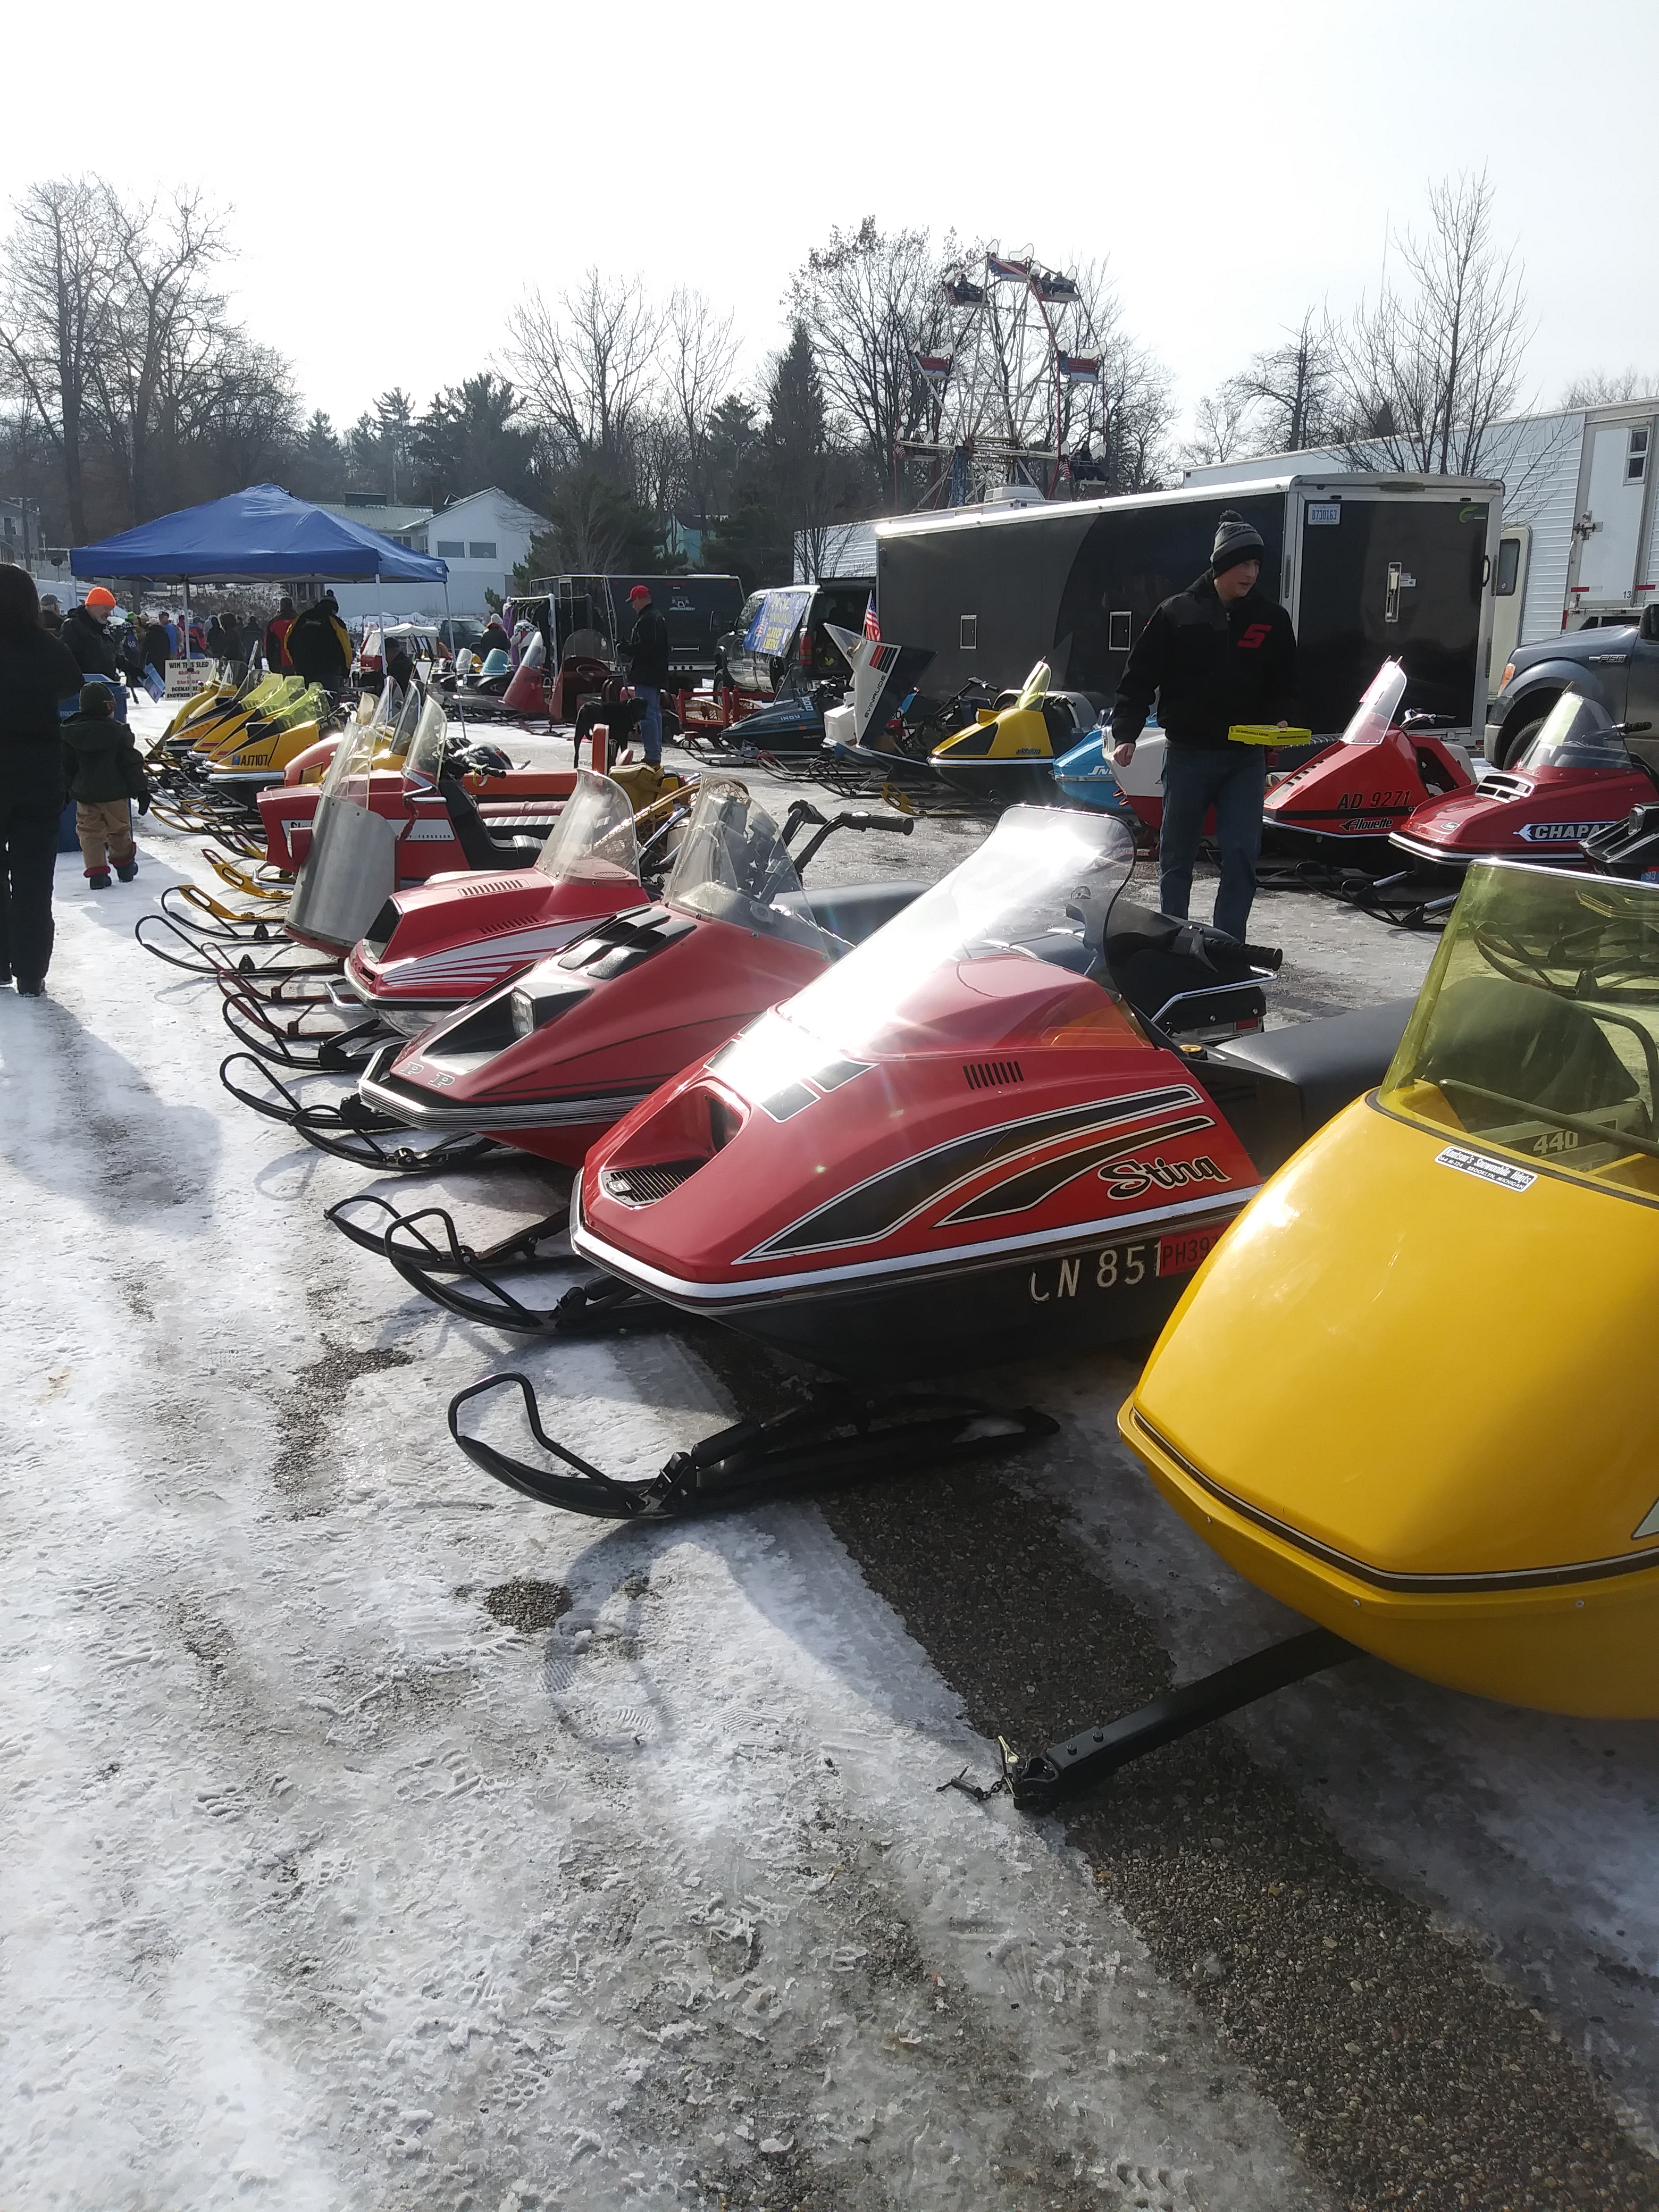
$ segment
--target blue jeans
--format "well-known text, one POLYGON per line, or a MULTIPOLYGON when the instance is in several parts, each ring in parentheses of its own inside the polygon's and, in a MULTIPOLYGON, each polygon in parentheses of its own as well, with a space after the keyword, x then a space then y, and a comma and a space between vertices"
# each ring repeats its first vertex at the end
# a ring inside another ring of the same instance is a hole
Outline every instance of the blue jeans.
POLYGON ((1265 754, 1260 747, 1231 744, 1224 750, 1168 743, 1163 774, 1164 800, 1159 843, 1159 901, 1162 912, 1175 918, 1188 919, 1192 876, 1206 812, 1213 805, 1221 861, 1220 882, 1214 909, 1214 926, 1241 942, 1245 939, 1255 886, 1255 864, 1261 850, 1266 781, 1265 754))
POLYGON ((656 687, 636 684, 633 687, 635 699, 644 703, 646 712, 638 726, 647 763, 654 767, 660 766, 663 735, 659 690, 656 687))

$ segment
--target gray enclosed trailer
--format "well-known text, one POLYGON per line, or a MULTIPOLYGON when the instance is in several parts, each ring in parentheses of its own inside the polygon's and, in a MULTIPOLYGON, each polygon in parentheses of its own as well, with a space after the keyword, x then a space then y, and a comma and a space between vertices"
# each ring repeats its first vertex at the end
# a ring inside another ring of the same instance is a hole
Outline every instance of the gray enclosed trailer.
POLYGON ((1404 661, 1409 706, 1455 717, 1458 728, 1482 728, 1493 562, 1502 524, 1502 485, 1495 480, 1326 473, 1278 476, 1108 500, 958 508, 877 522, 878 605, 884 638, 934 650, 927 690, 945 696, 977 677, 996 690, 1019 684, 1036 659, 1049 661, 1055 686, 1109 701, 1134 638, 1160 600, 1188 586, 1206 569, 1217 520, 1224 507, 1239 512, 1259 530, 1267 549, 1260 588, 1287 606, 1298 635, 1304 718, 1317 735, 1339 732, 1384 658, 1404 661))

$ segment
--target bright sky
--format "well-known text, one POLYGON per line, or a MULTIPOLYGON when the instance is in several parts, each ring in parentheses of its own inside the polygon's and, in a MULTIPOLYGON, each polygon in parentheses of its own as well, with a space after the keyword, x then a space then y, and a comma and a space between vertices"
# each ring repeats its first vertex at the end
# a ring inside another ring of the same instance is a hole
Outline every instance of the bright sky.
POLYGON ((127 191, 198 183, 232 210, 237 306, 254 332, 294 360, 302 394, 343 425, 394 383, 424 402, 495 355, 514 301, 531 284, 553 297, 591 262, 665 292, 685 282, 736 310, 750 372, 781 337, 781 296, 807 247, 863 217, 989 236, 1059 265, 1103 253, 1117 279, 1127 327, 1176 369, 1184 410, 1316 300, 1346 306, 1376 276, 1386 227, 1419 219, 1431 178, 1489 165, 1501 234, 1519 243, 1537 326, 1526 395, 1548 403, 1579 372, 1659 365, 1659 289, 1645 273, 1654 7, 1604 19, 1532 0, 1346 0, 991 7, 972 0, 720 9, 687 4, 469 11, 411 0, 394 9, 340 0, 324 11, 199 11, 152 35, 108 0, 82 0, 73 12, 23 9, 7 33, 12 98, 0 138, 0 198, 50 174, 96 167, 127 191))

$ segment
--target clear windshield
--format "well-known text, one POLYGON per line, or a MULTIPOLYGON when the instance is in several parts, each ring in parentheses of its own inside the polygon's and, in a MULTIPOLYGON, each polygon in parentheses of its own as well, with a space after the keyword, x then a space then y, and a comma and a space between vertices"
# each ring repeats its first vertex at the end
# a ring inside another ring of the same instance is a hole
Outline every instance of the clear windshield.
POLYGON ((833 952, 840 945, 801 915, 779 903, 792 896, 798 908, 803 898, 799 876, 773 821, 739 781, 704 781, 663 894, 665 903, 710 918, 731 922, 756 933, 833 952))
POLYGON ((626 885, 638 881, 638 854, 632 808, 627 794, 609 778, 584 770, 578 773, 575 787, 534 864, 537 871, 553 882, 626 885))
POLYGON ((1626 764, 1627 756, 1623 737, 1615 731, 1609 714, 1596 703, 1569 690, 1559 698, 1524 751, 1509 765, 1516 773, 1553 768, 1620 769, 1626 764))
POLYGON ((268 733, 271 731, 286 732, 307 721, 321 720, 331 709, 332 702, 327 691, 320 686, 302 687, 297 694, 260 718, 262 728, 268 733))
POLYGON ((368 718, 369 727, 378 733, 384 733, 396 726, 403 702, 403 690, 394 680, 388 678, 384 682, 380 696, 373 702, 373 710, 368 718))
POLYGON ((1106 915, 1133 871, 1135 848, 1131 830, 1112 815, 1020 806, 1007 809, 986 842, 968 860, 787 1004, 787 1019, 857 1058, 925 997, 929 979, 943 969, 1014 954, 1085 971, 1103 939, 1106 915))
POLYGON ((1407 687, 1407 674, 1400 661, 1385 660, 1364 693, 1358 706, 1342 734, 1341 742, 1347 744, 1370 744, 1381 743, 1392 726, 1407 687))
POLYGON ((405 773, 436 782, 441 773, 448 726, 447 710, 441 699, 435 694, 427 697, 404 758, 405 773))
POLYGON ((1506 865, 1480 864, 1471 870, 1382 1090, 1382 1102, 1427 1118, 1482 1146, 1659 1195, 1659 886, 1506 865))
MULTIPOLYGON (((324 781, 325 793, 354 796, 361 802, 368 786, 366 780, 377 757, 384 764, 405 755, 425 726, 436 702, 423 702, 419 687, 412 684, 401 704, 396 726, 390 729, 375 720, 349 726, 341 738, 324 781)), ((440 738, 446 724, 441 708, 436 708, 440 738)))

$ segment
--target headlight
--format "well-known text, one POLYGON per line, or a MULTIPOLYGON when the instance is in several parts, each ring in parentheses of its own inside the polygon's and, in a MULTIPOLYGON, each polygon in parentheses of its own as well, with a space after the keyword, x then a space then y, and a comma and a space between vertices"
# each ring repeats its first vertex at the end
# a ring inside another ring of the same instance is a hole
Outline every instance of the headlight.
POLYGON ((532 998, 524 990, 516 989, 511 994, 510 1006, 513 1030, 516 1037, 521 1038, 532 1033, 536 1026, 536 1005, 532 998))

